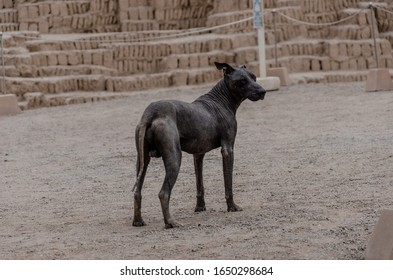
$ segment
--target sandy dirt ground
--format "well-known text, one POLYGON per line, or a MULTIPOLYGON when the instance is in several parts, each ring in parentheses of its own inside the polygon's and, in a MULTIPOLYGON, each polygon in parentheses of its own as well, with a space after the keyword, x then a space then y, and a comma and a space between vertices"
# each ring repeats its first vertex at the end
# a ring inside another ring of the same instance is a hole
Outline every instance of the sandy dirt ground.
POLYGON ((234 185, 235 201, 245 210, 234 213, 226 213, 220 150, 214 150, 205 157, 205 180, 207 211, 198 214, 193 211, 196 201, 195 181, 192 156, 184 153, 181 171, 171 199, 171 215, 184 226, 174 229, 165 230, 158 195, 164 175, 162 159, 154 159, 150 164, 143 191, 143 216, 148 226, 137 228, 132 226, 133 200, 132 188, 135 178, 136 150, 134 140, 134 129, 145 107, 152 101, 173 98, 191 101, 210 88, 188 88, 136 93, 126 98, 106 102, 31 110, 15 116, 0 118, 0 222, 0 259, 362 259, 372 232, 382 210, 393 209, 393 92, 365 93, 363 83, 327 84, 295 85, 268 93, 264 101, 243 103, 237 114, 239 128, 235 148, 234 185))

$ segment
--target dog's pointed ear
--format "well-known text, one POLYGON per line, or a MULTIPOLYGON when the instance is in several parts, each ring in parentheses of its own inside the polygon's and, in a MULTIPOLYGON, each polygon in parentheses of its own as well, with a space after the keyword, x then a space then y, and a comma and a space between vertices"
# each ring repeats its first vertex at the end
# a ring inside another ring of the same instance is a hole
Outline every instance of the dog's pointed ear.
POLYGON ((224 70, 222 71, 226 74, 229 74, 233 72, 234 70, 229 64, 225 63, 214 62, 216 66, 217 69, 220 70, 224 70))
POLYGON ((247 68, 246 65, 240 65, 240 68, 246 69, 247 68))

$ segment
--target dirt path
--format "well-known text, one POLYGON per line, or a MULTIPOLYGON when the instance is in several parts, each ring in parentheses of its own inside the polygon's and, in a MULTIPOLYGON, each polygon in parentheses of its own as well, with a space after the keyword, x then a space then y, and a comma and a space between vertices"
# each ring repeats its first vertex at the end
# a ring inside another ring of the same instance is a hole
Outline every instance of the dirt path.
POLYGON ((131 227, 132 201, 131 189, 135 178, 135 158, 134 129, 145 107, 154 99, 175 98, 191 101, 209 88, 186 89, 138 94, 124 99, 100 103, 31 110, 16 116, 0 118, 0 222, 0 259, 361 259, 374 226, 382 209, 393 207, 393 92, 364 93, 363 84, 299 85, 286 88, 268 94, 264 101, 253 103, 246 100, 238 111, 239 128, 235 149, 234 192, 237 203, 245 210, 237 213, 226 213, 220 151, 216 149, 205 157, 205 177, 207 212, 194 214, 195 196, 195 182, 191 155, 184 154, 181 171, 171 199, 172 214, 184 227, 165 231, 157 194, 164 177, 161 159, 152 160, 143 192, 143 216, 148 225, 141 228, 131 227))

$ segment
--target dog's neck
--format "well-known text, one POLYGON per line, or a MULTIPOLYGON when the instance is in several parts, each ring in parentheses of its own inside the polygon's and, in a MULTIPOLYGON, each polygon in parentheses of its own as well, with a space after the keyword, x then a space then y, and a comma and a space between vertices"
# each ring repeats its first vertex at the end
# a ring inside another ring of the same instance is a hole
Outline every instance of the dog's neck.
POLYGON ((207 94, 201 96, 195 101, 199 101, 205 103, 208 107, 213 108, 220 111, 224 110, 228 111, 234 115, 235 115, 238 108, 243 100, 236 99, 236 97, 231 93, 226 84, 223 77, 207 94))

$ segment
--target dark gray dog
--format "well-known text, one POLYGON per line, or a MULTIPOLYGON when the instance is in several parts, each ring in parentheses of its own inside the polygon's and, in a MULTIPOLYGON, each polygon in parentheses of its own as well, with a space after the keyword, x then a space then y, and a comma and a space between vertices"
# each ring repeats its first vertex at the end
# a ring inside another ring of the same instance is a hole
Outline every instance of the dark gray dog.
POLYGON ((159 195, 166 229, 179 226, 171 217, 169 210, 169 203, 172 189, 177 179, 181 163, 182 151, 193 154, 196 177, 197 195, 196 212, 205 211, 204 191, 202 171, 204 154, 220 146, 223 159, 223 164, 225 191, 228 212, 243 210, 234 203, 232 188, 233 165, 234 161, 233 150, 237 129, 236 112, 241 102, 247 99, 254 101, 263 100, 266 92, 256 81, 256 77, 243 66, 234 68, 227 64, 215 62, 216 68, 224 71, 224 77, 206 94, 201 96, 191 103, 174 100, 164 100, 151 103, 146 109, 139 123, 136 128, 135 137, 138 155, 137 164, 137 178, 134 188, 134 226, 141 226, 145 225, 141 215, 141 206, 142 198, 141 191, 149 162, 151 157, 162 157, 164 163, 166 175, 159 195))

